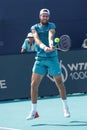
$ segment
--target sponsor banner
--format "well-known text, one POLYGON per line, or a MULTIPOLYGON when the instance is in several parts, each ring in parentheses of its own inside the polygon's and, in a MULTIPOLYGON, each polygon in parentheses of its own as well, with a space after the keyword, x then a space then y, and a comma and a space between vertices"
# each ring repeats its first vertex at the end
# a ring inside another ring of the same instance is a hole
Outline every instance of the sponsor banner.
MULTIPOLYGON (((29 53, 29 54, 11 55, 4 56, 6 55, 0 56, 0 100, 16 99, 25 98, 30 98, 30 86, 32 70, 33 65, 35 58, 35 53, 29 53)), ((82 93, 87 92, 87 51, 85 50, 78 50, 78 51, 60 52, 59 53, 59 57, 60 63, 62 70, 62 77, 66 87, 67 91, 68 94, 77 93, 82 93)), ((53 78, 48 75, 46 75, 42 81, 39 88, 39 96, 43 96, 56 95, 58 94, 58 92, 54 82, 53 78)))
POLYGON ((82 92, 86 92, 87 90, 87 86, 86 88, 87 82, 87 59, 86 54, 87 56, 87 51, 85 50, 81 51, 82 50, 77 51, 70 51, 64 54, 64 57, 62 53, 60 55, 60 61, 63 73, 63 81, 64 81, 66 86, 68 90, 66 91, 69 93, 82 92))

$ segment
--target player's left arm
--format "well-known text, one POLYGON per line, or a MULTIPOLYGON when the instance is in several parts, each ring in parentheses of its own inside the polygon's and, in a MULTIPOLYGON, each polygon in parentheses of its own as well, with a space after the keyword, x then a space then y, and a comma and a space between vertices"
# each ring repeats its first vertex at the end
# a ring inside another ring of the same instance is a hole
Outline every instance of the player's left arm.
POLYGON ((49 43, 49 47, 53 47, 53 40, 55 33, 55 29, 50 29, 49 32, 48 39, 49 43))

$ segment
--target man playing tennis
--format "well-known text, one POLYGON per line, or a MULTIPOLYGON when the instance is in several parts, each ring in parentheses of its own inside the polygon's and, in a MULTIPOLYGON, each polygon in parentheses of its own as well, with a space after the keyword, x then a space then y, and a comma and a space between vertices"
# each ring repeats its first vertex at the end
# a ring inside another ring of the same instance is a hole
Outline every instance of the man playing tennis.
POLYGON ((34 119, 39 117, 39 115, 37 111, 37 102, 38 92, 38 88, 43 77, 44 76, 48 73, 54 78, 55 82, 56 85, 59 91, 60 95, 62 99, 63 107, 64 116, 66 117, 70 117, 70 114, 69 109, 67 103, 66 96, 66 92, 64 84, 62 80, 61 74, 61 70, 58 58, 57 50, 54 47, 53 39, 55 34, 55 28, 56 28, 54 23, 48 22, 50 17, 50 11, 47 9, 42 9, 40 12, 39 16, 40 20, 40 23, 36 24, 31 27, 31 30, 33 34, 35 40, 36 46, 37 55, 36 56, 36 60, 33 67, 33 71, 31 81, 31 92, 32 106, 31 111, 26 119, 31 120, 29 119, 34 119))

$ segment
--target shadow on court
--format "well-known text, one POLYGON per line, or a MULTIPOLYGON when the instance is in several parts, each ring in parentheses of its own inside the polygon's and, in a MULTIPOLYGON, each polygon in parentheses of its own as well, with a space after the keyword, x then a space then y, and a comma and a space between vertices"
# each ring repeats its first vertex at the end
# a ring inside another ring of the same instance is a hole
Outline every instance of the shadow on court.
POLYGON ((87 121, 70 121, 70 124, 54 124, 56 123, 50 124, 36 124, 31 126, 35 127, 38 126, 36 127, 45 126, 65 126, 63 127, 68 126, 66 127, 71 126, 87 126, 87 121))

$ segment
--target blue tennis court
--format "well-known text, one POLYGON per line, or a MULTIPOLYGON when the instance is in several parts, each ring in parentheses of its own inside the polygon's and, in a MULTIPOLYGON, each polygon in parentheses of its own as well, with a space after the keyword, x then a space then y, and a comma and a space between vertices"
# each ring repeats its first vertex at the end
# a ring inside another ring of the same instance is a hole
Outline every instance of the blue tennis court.
POLYGON ((42 129, 49 130, 47 129, 54 130, 78 130, 76 129, 83 130, 81 129, 87 130, 87 101, 86 103, 87 98, 87 94, 75 94, 71 95, 68 95, 68 103, 70 107, 71 115, 71 116, 72 117, 68 118, 63 117, 62 106, 61 100, 59 96, 55 96, 40 98, 38 100, 38 110, 40 117, 36 119, 32 120, 26 120, 26 116, 27 116, 29 111, 30 111, 31 106, 31 102, 30 99, 23 100, 1 101, 0 104, 0 130, 38 130, 44 130, 42 129))

